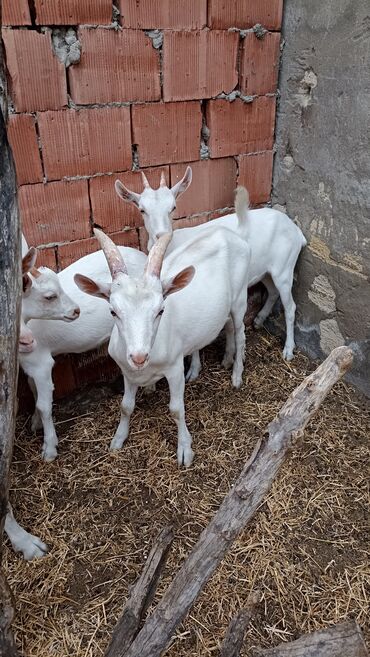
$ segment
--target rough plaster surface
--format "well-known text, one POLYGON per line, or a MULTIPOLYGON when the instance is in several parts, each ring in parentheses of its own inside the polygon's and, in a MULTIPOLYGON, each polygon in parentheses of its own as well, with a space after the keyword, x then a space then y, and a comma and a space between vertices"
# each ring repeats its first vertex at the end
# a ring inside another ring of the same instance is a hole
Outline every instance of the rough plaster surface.
POLYGON ((365 392, 370 395, 370 154, 369 143, 370 121, 370 0, 309 0, 285 0, 283 34, 285 41, 281 65, 279 85, 281 95, 277 117, 277 138, 273 185, 273 203, 286 207, 286 211, 301 227, 308 241, 308 245, 299 260, 295 293, 297 304, 296 342, 314 357, 323 357, 331 347, 341 343, 351 344, 355 351, 355 364, 350 377, 365 392))

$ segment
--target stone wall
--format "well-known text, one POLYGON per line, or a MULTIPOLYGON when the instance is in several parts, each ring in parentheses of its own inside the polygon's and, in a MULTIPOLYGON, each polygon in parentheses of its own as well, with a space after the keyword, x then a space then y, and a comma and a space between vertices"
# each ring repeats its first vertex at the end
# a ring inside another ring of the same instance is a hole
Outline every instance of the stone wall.
POLYGON ((280 73, 279 88, 281 95, 278 108, 276 132, 277 137, 273 181, 273 203, 284 206, 287 212, 301 227, 309 243, 298 262, 295 298, 297 302, 297 343, 312 357, 322 357, 338 344, 350 344, 356 352, 355 366, 350 377, 365 393, 370 394, 370 87, 370 8, 368 0, 285 0, 283 24, 284 45, 280 73))

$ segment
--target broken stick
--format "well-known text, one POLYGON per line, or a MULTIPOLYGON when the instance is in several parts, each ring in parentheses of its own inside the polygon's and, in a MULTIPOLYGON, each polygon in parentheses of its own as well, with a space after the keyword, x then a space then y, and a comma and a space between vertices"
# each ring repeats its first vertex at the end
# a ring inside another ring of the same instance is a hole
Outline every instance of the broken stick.
POLYGON ((294 641, 289 643, 283 643, 274 648, 259 650, 253 652, 253 657, 368 657, 369 655, 360 629, 358 625, 355 621, 348 621, 343 623, 336 625, 305 635, 294 641))

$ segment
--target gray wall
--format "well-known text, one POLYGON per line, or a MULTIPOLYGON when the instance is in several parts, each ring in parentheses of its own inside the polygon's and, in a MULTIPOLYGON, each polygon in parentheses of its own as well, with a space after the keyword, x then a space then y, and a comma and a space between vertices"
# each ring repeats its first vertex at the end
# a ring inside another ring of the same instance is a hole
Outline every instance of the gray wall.
POLYGON ((370 396, 370 0, 285 0, 283 34, 285 41, 282 57, 279 86, 281 95, 276 128, 277 139, 273 183, 273 204, 284 206, 288 214, 300 225, 309 243, 299 260, 295 293, 298 308, 296 341, 309 355, 322 357, 339 344, 351 344, 356 352, 355 365, 351 377, 355 384, 370 396))

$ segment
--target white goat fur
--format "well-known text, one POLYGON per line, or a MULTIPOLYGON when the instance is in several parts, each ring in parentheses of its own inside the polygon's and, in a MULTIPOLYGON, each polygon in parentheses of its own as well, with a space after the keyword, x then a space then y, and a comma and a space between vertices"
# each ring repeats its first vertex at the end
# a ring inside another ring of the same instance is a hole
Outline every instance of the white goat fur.
MULTIPOLYGON (((195 238, 210 234, 221 225, 237 232, 238 216, 247 218, 247 228, 246 237, 251 249, 251 259, 247 283, 249 287, 261 281, 265 285, 267 292, 266 302, 254 320, 254 325, 257 329, 262 326, 280 295, 285 312, 286 328, 286 340, 282 356, 287 360, 292 360, 295 346, 294 335, 295 305, 292 294, 293 277, 295 265, 301 250, 307 243, 302 232, 285 213, 269 208, 248 210, 248 197, 246 190, 238 195, 236 201, 236 212, 195 227, 178 229, 174 230, 172 241, 168 248, 168 255, 181 245, 195 238)), ((149 237, 148 250, 160 234, 173 230, 171 214, 176 207, 176 198, 188 188, 192 179, 191 167, 187 167, 184 177, 170 189, 163 182, 157 190, 150 189, 144 176, 144 191, 140 194, 130 191, 118 180, 115 185, 116 192, 124 201, 134 203, 141 211, 149 237)), ((187 379, 197 378, 200 369, 199 354, 194 353, 187 379)))
MULTIPOLYGON (((121 407, 121 420, 111 444, 111 449, 119 449, 128 436, 130 417, 134 408, 137 387, 154 384, 163 377, 167 379, 170 390, 170 412, 178 427, 177 463, 189 466, 192 461, 191 436, 186 425, 184 403, 184 389, 185 383, 183 361, 184 357, 209 344, 216 338, 230 315, 233 322, 235 340, 224 358, 232 362, 235 351, 232 379, 234 387, 240 387, 242 380, 245 341, 244 318, 247 301, 246 286, 250 256, 250 250, 246 241, 226 228, 220 227, 208 234, 201 235, 172 251, 163 262, 161 279, 148 270, 141 278, 135 279, 122 272, 113 277, 110 293, 106 295, 116 319, 109 344, 109 353, 121 368, 124 377, 125 389, 121 407), (189 272, 195 267, 195 275, 190 285, 191 276, 189 272)), ((105 292, 91 280, 89 284, 76 280, 90 294, 105 292)), ((150 264, 151 252, 148 259, 150 264)))
MULTIPOLYGON (((34 431, 42 424, 44 435, 42 454, 45 461, 52 461, 57 455, 57 437, 52 417, 52 399, 53 393, 52 370, 54 363, 53 356, 66 353, 81 353, 98 347, 109 339, 113 325, 113 321, 106 303, 102 300, 89 298, 78 289, 73 280, 74 274, 78 271, 86 275, 96 274, 102 283, 110 281, 110 276, 104 254, 100 251, 82 258, 65 269, 57 275, 47 270, 53 275, 48 282, 53 279, 65 296, 59 295, 59 315, 50 308, 51 302, 43 305, 44 315, 41 307, 30 309, 23 300, 23 313, 26 320, 34 316, 40 318, 30 320, 28 325, 37 343, 32 353, 19 353, 19 363, 28 376, 36 401, 36 408, 32 421, 32 427, 34 431), (70 303, 74 309, 77 303, 81 312, 79 316, 67 329, 64 322, 74 319, 68 314, 70 303), (73 303, 69 297, 73 297, 73 303)), ((137 250, 126 247, 119 247, 126 260, 129 270, 134 276, 142 273, 147 257, 137 250)), ((39 279, 32 276, 32 291, 40 288, 39 279)), ((48 276, 44 268, 40 268, 42 275, 48 276)))

